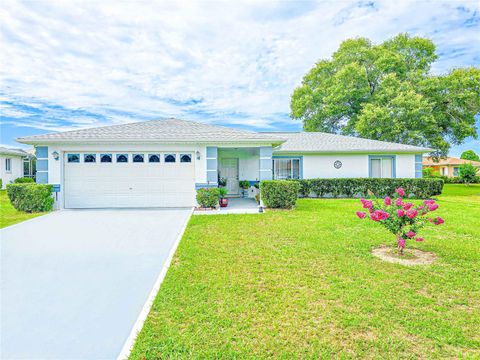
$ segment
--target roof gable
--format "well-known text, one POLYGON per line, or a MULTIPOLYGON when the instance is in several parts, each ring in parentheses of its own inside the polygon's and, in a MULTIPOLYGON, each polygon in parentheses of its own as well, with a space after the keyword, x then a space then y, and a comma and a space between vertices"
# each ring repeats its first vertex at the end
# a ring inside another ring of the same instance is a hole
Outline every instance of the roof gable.
POLYGON ((212 141, 223 142, 264 142, 279 143, 284 140, 278 137, 278 136, 231 128, 222 126, 212 125, 197 122, 175 119, 166 119, 107 126, 62 132, 52 133, 20 138, 17 141, 30 144, 64 142, 182 142, 208 142, 212 141))

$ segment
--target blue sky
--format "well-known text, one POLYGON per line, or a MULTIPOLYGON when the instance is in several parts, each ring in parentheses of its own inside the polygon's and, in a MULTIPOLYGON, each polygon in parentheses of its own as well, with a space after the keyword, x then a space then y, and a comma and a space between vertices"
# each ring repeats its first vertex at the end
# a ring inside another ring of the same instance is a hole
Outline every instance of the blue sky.
MULTIPOLYGON (((480 66, 480 1, 346 1, 302 2, 291 1, 273 2, 200 2, 122 2, 94 1, 76 3, 41 1, 25 2, 5 1, 0 4, 0 79, 1 143, 12 146, 16 137, 47 132, 168 117, 174 117, 257 130, 280 131, 301 130, 301 124, 288 117, 290 95, 307 71, 320 59, 330 57, 342 40, 363 35, 378 43, 403 31, 432 39, 436 43, 439 59, 432 68, 433 73, 444 73, 453 67, 480 66)), ((451 155, 459 155, 464 148, 480 151, 480 140, 469 139, 465 144, 452 148, 451 155)))

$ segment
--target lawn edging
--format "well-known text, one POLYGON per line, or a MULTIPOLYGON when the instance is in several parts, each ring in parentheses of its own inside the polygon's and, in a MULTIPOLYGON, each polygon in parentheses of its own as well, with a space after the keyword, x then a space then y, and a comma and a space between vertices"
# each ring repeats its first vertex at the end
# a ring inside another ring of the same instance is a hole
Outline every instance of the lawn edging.
POLYGON ((192 208, 189 215, 184 223, 164 264, 142 309, 137 318, 117 358, 117 360, 123 360, 128 359, 135 343, 136 338, 142 329, 145 322, 162 283, 167 273, 174 255, 186 229, 190 219, 193 213, 194 209, 192 208))

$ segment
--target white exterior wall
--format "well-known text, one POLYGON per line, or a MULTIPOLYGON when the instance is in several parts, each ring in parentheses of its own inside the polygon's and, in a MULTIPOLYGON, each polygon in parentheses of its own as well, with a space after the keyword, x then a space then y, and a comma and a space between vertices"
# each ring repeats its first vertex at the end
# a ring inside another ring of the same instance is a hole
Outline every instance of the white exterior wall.
POLYGON ((368 155, 356 155, 341 154, 337 155, 303 155, 303 178, 307 179, 316 178, 345 178, 368 177, 368 155), (338 160, 342 162, 342 166, 339 170, 334 167, 334 162, 338 160))
POLYGON ((413 154, 403 154, 399 155, 396 155, 396 165, 397 163, 396 172, 396 177, 399 178, 415 178, 415 155, 413 154))
POLYGON ((16 179, 23 176, 23 157, 12 155, 5 155, 1 154, 0 157, 0 177, 2 180, 2 188, 4 189, 8 183, 12 183, 16 179), (6 171, 6 159, 11 159, 11 171, 9 172, 6 171))
MULTIPOLYGON (((297 154, 295 155, 287 155, 292 157, 299 156, 303 157, 303 179, 320 178, 361 178, 369 177, 369 154, 330 154, 326 155, 316 154, 312 155, 306 154, 297 154), (342 166, 339 170, 334 167, 334 162, 338 160, 342 162, 342 166)), ((415 154, 400 154, 395 156, 396 174, 396 178, 415 178, 415 154)), ((287 156, 285 153, 280 156, 287 156)), ((383 154, 378 154, 380 157, 383 154)), ((377 154, 370 154, 374 156, 377 154)))

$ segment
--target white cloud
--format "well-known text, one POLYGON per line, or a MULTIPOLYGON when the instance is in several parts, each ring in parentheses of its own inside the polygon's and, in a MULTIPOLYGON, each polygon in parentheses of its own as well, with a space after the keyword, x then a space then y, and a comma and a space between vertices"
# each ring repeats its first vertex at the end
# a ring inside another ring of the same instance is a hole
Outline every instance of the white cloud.
MULTIPOLYGON (((443 55, 434 67, 434 71, 443 72, 454 66, 479 65, 480 44, 479 37, 480 2, 394 1, 382 0, 370 6, 357 1, 299 2, 84 2, 37 1, 33 2, 3 2, 0 6, 1 36, 0 83, 7 98, 33 99, 74 110, 79 109, 101 115, 104 122, 122 122, 145 118, 172 116, 243 125, 255 128, 269 128, 274 122, 281 123, 287 120, 274 116, 288 113, 290 96, 304 74, 319 59, 329 57, 343 39, 364 35, 378 42, 404 31, 432 38, 443 55), (464 24, 476 12, 477 24, 464 24), (238 118, 230 114, 242 114, 238 118)), ((86 126, 98 123, 77 116, 67 119, 75 125, 86 126)), ((10 113, 21 119, 17 109, 9 109, 10 113)), ((38 128, 49 128, 49 124, 41 123, 38 128)))

